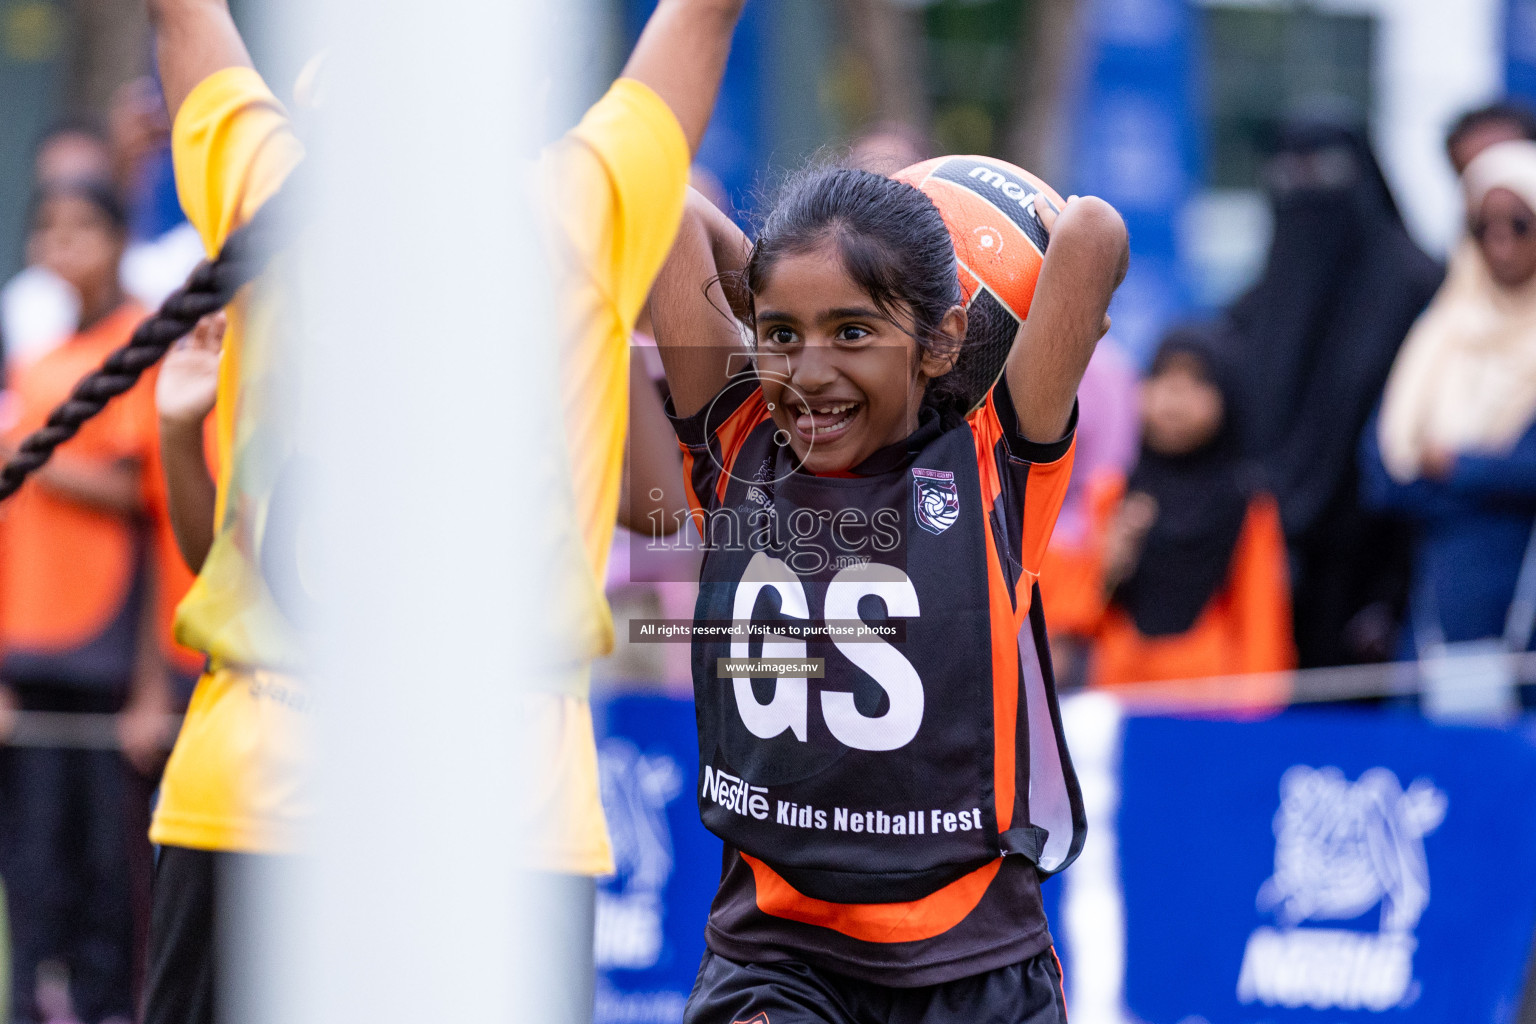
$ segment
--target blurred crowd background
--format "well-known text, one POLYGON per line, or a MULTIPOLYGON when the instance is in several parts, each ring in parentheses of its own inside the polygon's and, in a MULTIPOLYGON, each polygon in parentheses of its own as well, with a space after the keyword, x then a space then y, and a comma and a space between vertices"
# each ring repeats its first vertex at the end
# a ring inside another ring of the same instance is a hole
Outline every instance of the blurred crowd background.
MULTIPOLYGON (((1491 650, 1529 650, 1536 613, 1536 113, 1536 3, 1519 0, 1402 0, 762 0, 749 4, 695 179, 748 225, 776 174, 817 156, 888 172, 935 154, 985 152, 1024 165, 1066 193, 1100 194, 1121 209, 1131 229, 1133 265, 1082 391, 1076 475, 1041 583, 1062 685, 1085 689, 1218 676, 1235 704, 1285 703, 1265 673, 1415 660, 1473 643, 1491 650)), ((159 485, 153 383, 148 379, 0 520, 0 720, 12 739, 0 766, 0 867, 9 893, 16 1020, 131 1020, 152 859, 144 828, 168 727, 199 665, 169 637, 169 612, 191 581, 172 544, 159 485), (15 710, 111 722, 104 731, 44 717, 14 719, 15 710)), ((197 263, 202 250, 176 199, 164 111, 140 4, 117 0, 0 0, 0 343, 5 369, 0 445, 12 444, 197 263)), ((690 617, 691 585, 632 581, 627 570, 645 540, 621 535, 609 582, 621 644, 598 674, 608 689, 690 693, 687 647, 625 643, 625 619, 690 617)), ((643 0, 565 4, 572 73, 549 100, 552 127, 609 81, 652 5, 643 0)), ((292 80, 304 56, 268 44, 271 10, 251 0, 231 3, 273 85, 292 80)), ((1520 691, 1495 685, 1478 699, 1512 714, 1520 691)))
MULTIPOLYGON (((1536 133, 1527 95, 1536 95, 1536 14, 1528 3, 1482 0, 1458 5, 1453 19, 1438 2, 1350 0, 1322 3, 1199 0, 1003 0, 931 3, 842 0, 749 8, 699 174, 748 224, 777 172, 807 159, 838 159, 885 172, 938 153, 986 153, 1018 162, 1069 193, 1101 194, 1120 209, 1132 230, 1132 269, 1111 310, 1115 322, 1084 382, 1077 468, 1042 583, 1060 676, 1076 686, 1389 662, 1522 628, 1510 611, 1536 506, 1522 469, 1534 395, 1481 393, 1491 379, 1525 379, 1520 310, 1526 305, 1530 194, 1519 182, 1529 155, 1518 153, 1479 179, 1478 202, 1495 195, 1489 212, 1468 205, 1461 171, 1485 147, 1536 133), (1483 244, 1454 262, 1478 281, 1453 292, 1417 347, 1429 353, 1404 369, 1388 425, 1373 420, 1401 349, 1474 228, 1483 244), (1489 246, 1510 266, 1503 284, 1487 278, 1489 246), (1474 395, 1505 413, 1458 416, 1474 395), (1427 442, 1412 425, 1434 420, 1427 442)), ((686 692, 686 664, 633 645, 609 666, 615 682, 643 679, 686 692)), ((617 558, 614 583, 635 614, 686 615, 687 597, 627 583, 617 558)), ((634 32, 647 6, 625 6, 621 31, 634 32)), ((1251 699, 1277 699, 1265 685, 1251 699)))

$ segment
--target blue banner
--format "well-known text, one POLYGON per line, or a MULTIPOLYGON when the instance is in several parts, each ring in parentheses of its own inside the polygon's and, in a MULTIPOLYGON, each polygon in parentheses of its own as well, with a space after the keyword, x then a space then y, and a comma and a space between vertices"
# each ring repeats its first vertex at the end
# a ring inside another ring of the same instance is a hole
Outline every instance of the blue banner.
POLYGON ((1118 841, 1125 919, 1125 1002, 1146 1024, 1381 1021, 1402 1024, 1454 1021, 1504 1022, 1514 1017, 1536 917, 1536 746, 1521 731, 1438 726, 1406 714, 1296 710, 1269 721, 1238 723, 1133 719, 1124 725, 1118 841))
POLYGON ((595 1024, 678 1024, 704 952, 704 927, 720 873, 722 844, 701 825, 692 786, 698 773, 695 717, 692 702, 663 696, 626 695, 600 702, 594 708, 599 737, 599 766, 603 801, 618 873, 598 883, 595 946, 597 977, 595 1024))
MULTIPOLYGON (((1297 710, 1263 721, 1231 722, 1122 717, 1110 697, 1090 693, 1063 701, 1063 719, 1085 797, 1091 832, 1080 861, 1042 888, 1076 1021, 1156 1024, 1423 1024, 1458 1021, 1504 1024, 1515 1018, 1536 918, 1536 734, 1526 727, 1501 729, 1436 725, 1407 713, 1367 710, 1297 710)), ((599 705, 601 774, 619 874, 600 882, 596 950, 599 971, 596 1024, 678 1024, 703 951, 703 928, 719 875, 720 843, 700 826, 691 787, 697 768, 692 702, 660 696, 624 696, 599 705)))
POLYGON ((1080 6, 1085 78, 1075 89, 1071 170, 1064 190, 1103 197, 1120 211, 1129 228, 1132 254, 1130 271, 1111 308, 1115 336, 1143 363, 1169 322, 1189 311, 1191 293, 1178 245, 1178 222, 1201 177, 1201 145, 1193 69, 1197 67, 1194 16, 1185 0, 1094 0, 1080 6))
POLYGON ((1509 93, 1530 103, 1536 103, 1536 0, 1506 0, 1504 29, 1506 89, 1509 93))
MULTIPOLYGON (((695 160, 720 179, 738 215, 752 211, 754 191, 760 184, 770 148, 762 57, 769 42, 767 20, 770 15, 772 3, 761 0, 747 4, 732 40, 732 47, 709 126, 695 160)), ((656 5, 655 0, 626 0, 625 16, 628 44, 631 49, 656 5)))

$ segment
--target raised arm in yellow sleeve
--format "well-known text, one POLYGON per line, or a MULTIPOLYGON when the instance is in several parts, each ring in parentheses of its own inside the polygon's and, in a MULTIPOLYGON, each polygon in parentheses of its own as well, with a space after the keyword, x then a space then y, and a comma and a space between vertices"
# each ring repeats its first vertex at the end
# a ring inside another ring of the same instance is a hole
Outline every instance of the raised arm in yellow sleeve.
POLYGON ((572 270, 588 279, 612 304, 623 334, 627 335, 670 248, 681 219, 689 172, 689 154, 685 136, 669 108, 646 85, 621 78, 566 137, 552 147, 547 171, 553 219, 560 225, 560 243, 574 255, 572 270))
POLYGON ((277 189, 303 156, 303 149, 292 132, 288 114, 255 70, 245 67, 228 67, 212 73, 194 87, 176 113, 171 140, 178 196, 191 223, 197 229, 210 256, 217 253, 227 235, 246 221, 277 189))

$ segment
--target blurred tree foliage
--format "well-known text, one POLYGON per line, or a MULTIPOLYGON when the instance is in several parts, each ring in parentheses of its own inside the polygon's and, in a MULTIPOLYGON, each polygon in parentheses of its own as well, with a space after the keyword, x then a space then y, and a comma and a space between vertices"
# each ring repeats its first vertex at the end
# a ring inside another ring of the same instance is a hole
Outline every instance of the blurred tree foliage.
POLYGON ((140 0, 73 0, 70 20, 75 30, 69 92, 71 108, 100 114, 105 111, 114 93, 123 83, 148 71, 150 62, 150 35, 145 4, 140 0))
POLYGON ((928 51, 921 12, 912 6, 885 0, 839 0, 841 27, 846 53, 834 63, 833 86, 855 130, 896 122, 926 130, 932 117, 925 72, 928 51))
POLYGON ((847 137, 894 124, 905 125, 930 138, 939 153, 987 153, 1013 160, 1049 178, 1059 173, 1064 163, 1061 113, 1069 84, 1079 0, 838 0, 841 42, 824 79, 824 96, 847 137))
POLYGON ((1301 7, 1294 10, 1207 8, 1203 14, 1205 100, 1210 134, 1210 182, 1220 188, 1254 188, 1259 185, 1262 162, 1273 147, 1275 132, 1283 116, 1304 110, 1367 119, 1375 105, 1374 70, 1377 22, 1369 15, 1348 12, 1322 11, 1301 7))
POLYGON ((991 0, 982 4, 949 0, 928 7, 926 16, 929 55, 927 80, 934 99, 935 117, 932 127, 934 138, 944 152, 992 153, 999 156, 1019 91, 1015 82, 1029 74, 1028 52, 1021 44, 1027 35, 1035 0, 991 0))

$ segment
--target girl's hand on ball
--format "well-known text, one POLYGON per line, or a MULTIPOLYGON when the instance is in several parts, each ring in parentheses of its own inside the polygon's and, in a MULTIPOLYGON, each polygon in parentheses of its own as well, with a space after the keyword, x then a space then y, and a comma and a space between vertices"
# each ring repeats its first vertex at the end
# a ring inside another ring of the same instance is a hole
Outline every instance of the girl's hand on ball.
POLYGON ((200 426, 215 404, 220 353, 227 322, 223 311, 202 318, 192 332, 174 345, 162 364, 156 386, 156 406, 163 423, 176 426, 200 426))
MULTIPOLYGON (((1034 210, 1042 225, 1048 233, 1053 229, 1059 213, 1047 199, 1043 192, 1036 192, 1033 201, 1034 210)), ((1074 196, 1069 198, 1068 202, 1078 197, 1074 196)))
MULTIPOLYGON (((1049 235, 1053 231, 1056 223, 1060 216, 1060 211, 1054 209, 1043 192, 1036 192, 1033 201, 1033 206, 1037 216, 1049 235)), ((1108 333, 1112 324, 1111 318, 1106 312, 1100 330, 1100 339, 1108 333)), ((1069 206, 1080 198, 1078 195, 1071 195, 1066 198, 1065 206, 1069 206)))

